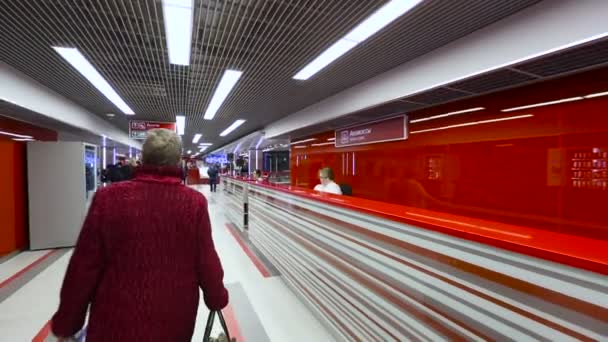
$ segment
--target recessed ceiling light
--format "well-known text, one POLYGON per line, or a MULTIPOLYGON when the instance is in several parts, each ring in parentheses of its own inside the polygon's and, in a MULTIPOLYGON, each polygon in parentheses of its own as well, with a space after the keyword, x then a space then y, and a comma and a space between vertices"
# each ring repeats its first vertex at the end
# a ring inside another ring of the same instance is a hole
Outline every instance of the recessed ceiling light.
POLYGON ((527 115, 523 115, 503 118, 487 120, 477 121, 459 124, 444 126, 416 131, 412 131, 409 133, 413 134, 429 132, 449 129, 477 125, 490 123, 520 119, 533 117, 535 115, 529 114, 525 114, 527 115))
POLYGON ((607 92, 603 92, 591 94, 584 96, 584 97, 588 99, 588 98, 592 98, 604 96, 608 96, 608 90, 607 92))
POLYGON ((240 119, 238 120, 237 120, 231 125, 223 131, 223 132, 219 135, 223 137, 228 135, 229 134, 244 123, 247 120, 240 119))
POLYGON ((58 53, 94 86, 125 114, 130 115, 135 115, 133 111, 116 92, 112 87, 101 75, 86 58, 82 55, 78 49, 73 48, 53 47, 54 50, 58 53))
POLYGON ((0 131, 0 135, 5 135, 18 138, 27 139, 33 139, 33 137, 28 135, 24 135, 8 132, 4 131, 0 131))
POLYGON ((192 152, 193 151, 189 150, 188 149, 187 154, 191 154, 192 152))
POLYGON ((169 60, 171 64, 184 65, 189 65, 190 61, 193 19, 193 0, 163 0, 162 5, 169 60))
POLYGON ((309 138, 311 139, 307 139, 303 140, 290 143, 290 145, 294 145, 307 142, 314 141, 317 139, 315 138, 309 138))
POLYGON ((179 116, 176 116, 176 122, 177 134, 181 136, 184 135, 185 131, 185 116, 181 115, 177 115, 179 116))
POLYGON ((113 117, 115 117, 115 114, 113 113, 108 113, 105 115, 112 118, 113 117))
POLYGON ((193 138, 192 143, 196 144, 197 143, 198 143, 202 136, 202 134, 195 134, 193 138))
POLYGON ((585 99, 584 98, 580 96, 575 97, 567 98, 564 99, 546 102, 544 102, 528 105, 516 107, 509 108, 501 110, 503 112, 508 112, 526 109, 544 106, 563 103, 576 101, 581 100, 585 99))
POLYGON ((471 112, 480 111, 486 109, 483 107, 475 107, 477 108, 473 108, 457 111, 447 113, 428 117, 414 120, 411 120, 410 123, 414 123, 432 120, 446 117, 454 115, 462 114, 471 112))
POLYGON ((228 96, 233 88, 241 77, 242 72, 234 70, 226 70, 223 75, 217 87, 206 111, 203 119, 212 120, 215 116, 222 104, 228 96))
POLYGON ((306 80, 318 72, 356 46, 388 25, 396 19, 406 13, 423 0, 392 0, 386 4, 358 25, 342 38, 335 42, 335 43, 297 73, 293 78, 300 80, 306 80))

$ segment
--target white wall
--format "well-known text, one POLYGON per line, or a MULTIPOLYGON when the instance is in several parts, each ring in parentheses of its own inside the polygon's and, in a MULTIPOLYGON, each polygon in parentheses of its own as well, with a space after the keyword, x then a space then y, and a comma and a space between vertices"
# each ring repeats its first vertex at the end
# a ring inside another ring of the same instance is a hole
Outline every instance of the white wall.
POLYGON ((63 123, 88 131, 99 136, 106 135, 111 139, 125 145, 141 149, 141 143, 129 138, 127 133, 126 133, 80 106, 56 93, 4 63, 0 61, 0 98, 6 101, 31 110, 63 123))
POLYGON ((79 234, 86 211, 87 202, 86 197, 84 158, 84 144, 77 142, 29 142, 27 146, 28 178, 28 186, 30 249, 43 249, 74 246, 79 234))
POLYGON ((266 138, 272 138, 292 131, 296 129, 327 121, 332 119, 458 80, 516 63, 529 58, 574 45, 578 42, 599 35, 608 36, 608 1, 600 0, 547 0, 538 4, 443 47, 350 88, 265 127, 266 138))

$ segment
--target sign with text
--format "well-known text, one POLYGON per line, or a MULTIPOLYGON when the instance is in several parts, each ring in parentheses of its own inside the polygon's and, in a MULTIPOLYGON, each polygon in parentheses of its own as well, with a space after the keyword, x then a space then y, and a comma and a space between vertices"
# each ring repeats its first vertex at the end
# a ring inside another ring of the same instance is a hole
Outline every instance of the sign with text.
POLYGON ((387 119, 336 130, 335 133, 335 147, 341 147, 378 143, 391 141, 404 140, 408 138, 407 120, 407 116, 404 115, 387 119))
POLYGON ((176 131, 176 123, 161 122, 141 121, 130 121, 129 126, 129 134, 130 138, 135 139, 145 139, 147 135, 147 131, 154 129, 162 128, 171 130, 176 131))

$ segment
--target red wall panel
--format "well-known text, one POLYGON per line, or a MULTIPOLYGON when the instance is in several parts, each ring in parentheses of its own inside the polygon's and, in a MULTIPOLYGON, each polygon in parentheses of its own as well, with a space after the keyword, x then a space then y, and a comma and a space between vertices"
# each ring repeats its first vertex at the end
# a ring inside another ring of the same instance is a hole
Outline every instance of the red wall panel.
MULTIPOLYGON (((14 141, 7 135, 0 134, 0 256, 16 250, 25 248, 28 244, 27 205, 26 143, 14 141)), ((57 132, 39 127, 26 123, 0 116, 0 131, 17 134, 33 136, 36 140, 47 141, 57 141, 57 132)))
MULTIPOLYGON (((501 112, 500 109, 594 93, 608 90, 608 68, 449 104, 410 114, 411 119, 476 107, 485 107, 485 110, 417 123, 410 125, 410 137, 405 141, 339 148, 329 146, 293 148, 291 156, 292 185, 312 188, 318 183, 317 170, 326 165, 334 170, 338 182, 352 185, 354 196, 503 222, 608 239, 608 215, 604 212, 608 197, 608 96, 510 112, 501 112), (525 115, 530 113, 533 117, 425 132, 417 131, 467 123, 525 115)), ((333 137, 333 131, 315 136, 319 143, 333 137)))

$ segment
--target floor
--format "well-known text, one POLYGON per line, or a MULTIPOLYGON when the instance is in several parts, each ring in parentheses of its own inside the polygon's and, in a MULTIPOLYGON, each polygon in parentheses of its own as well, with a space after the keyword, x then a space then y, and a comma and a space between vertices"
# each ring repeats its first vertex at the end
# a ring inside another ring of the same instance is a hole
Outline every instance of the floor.
MULTIPOLYGON (((213 229, 214 241, 225 271, 225 283, 230 293, 231 303, 224 313, 229 329, 238 342, 247 341, 330 341, 334 340, 324 327, 313 315, 291 292, 282 281, 280 274, 262 258, 256 257, 257 252, 253 246, 249 248, 245 237, 239 235, 226 219, 222 211, 224 199, 220 188, 217 193, 210 193, 207 186, 197 186, 196 189, 202 192, 209 200, 209 207, 213 229)), ((48 322, 58 305, 58 295, 61 284, 71 253, 70 249, 46 251, 28 251, 5 257, 0 260, 0 342, 9 341, 54 341, 49 335, 48 322)), ((198 317, 193 341, 202 341, 208 312, 202 302, 199 306, 198 317)), ((221 330, 219 324, 215 324, 212 335, 217 335, 221 330)))

